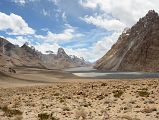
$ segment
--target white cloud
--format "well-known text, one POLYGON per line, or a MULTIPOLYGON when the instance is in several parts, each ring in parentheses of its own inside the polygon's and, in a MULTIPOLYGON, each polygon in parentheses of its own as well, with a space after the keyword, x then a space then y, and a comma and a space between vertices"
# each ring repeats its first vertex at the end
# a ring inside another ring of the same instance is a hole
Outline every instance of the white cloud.
POLYGON ((74 34, 74 30, 72 29, 66 29, 66 31, 65 29, 63 33, 58 33, 60 34, 53 33, 49 31, 46 37, 47 40, 50 41, 54 41, 67 40, 71 40, 74 36, 73 32, 74 34))
POLYGON ((84 16, 86 17, 82 18, 81 19, 90 24, 94 24, 95 25, 98 27, 103 28, 109 31, 119 31, 124 30, 122 29, 126 27, 125 24, 122 23, 118 20, 114 19, 110 19, 110 20, 104 17, 100 16, 94 16, 96 17, 90 16, 84 16))
POLYGON ((23 35, 34 34, 35 32, 35 30, 34 30, 28 26, 28 25, 22 17, 17 15, 13 13, 12 13, 9 15, 8 15, 4 13, 0 12, 0 30, 3 31, 9 30, 12 32, 8 32, 8 34, 13 35, 23 35))
POLYGON ((20 36, 15 37, 17 38, 12 38, 8 37, 4 39, 6 39, 13 44, 21 46, 26 42, 29 42, 27 43, 31 44, 30 40, 26 37, 20 36))
POLYGON ((94 60, 96 60, 103 56, 106 52, 108 52, 109 49, 110 51, 111 46, 115 43, 118 38, 120 34, 119 32, 114 32, 112 35, 108 36, 106 36, 93 45, 91 49, 92 49, 93 53, 95 56, 94 55, 94 60))
POLYGON ((102 2, 102 0, 80 0, 79 3, 84 7, 86 7, 94 9, 97 7, 98 3, 102 2))
POLYGON ((61 47, 56 43, 51 44, 47 43, 43 43, 43 44, 34 45, 35 49, 38 49, 36 50, 43 52, 41 53, 46 53, 46 51, 52 50, 50 51, 56 52, 58 49, 59 48, 61 47))
POLYGON ((114 0, 81 0, 80 3, 83 7, 85 7, 90 8, 94 10, 96 9, 100 10, 101 14, 103 12, 106 14, 110 14, 115 18, 119 20, 124 24, 128 25, 126 26, 131 26, 135 23, 136 23, 139 18, 144 16, 148 11, 148 10, 153 9, 157 11, 159 11, 158 7, 159 1, 157 0, 124 0, 120 1, 114 0))
POLYGON ((67 41, 72 40, 74 38, 80 37, 84 35, 81 34, 76 32, 74 28, 72 27, 66 29, 61 33, 54 33, 50 31, 48 31, 46 36, 40 35, 35 35, 36 38, 44 40, 44 42, 54 42, 67 41))

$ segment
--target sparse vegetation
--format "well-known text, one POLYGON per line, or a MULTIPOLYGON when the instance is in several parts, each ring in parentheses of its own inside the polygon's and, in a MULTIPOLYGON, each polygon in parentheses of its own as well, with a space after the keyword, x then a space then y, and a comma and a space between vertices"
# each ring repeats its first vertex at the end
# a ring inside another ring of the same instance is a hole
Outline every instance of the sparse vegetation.
POLYGON ((150 93, 148 92, 146 91, 148 90, 139 90, 138 92, 139 96, 144 97, 149 97, 150 93))
POLYGON ((99 82, 93 82, 94 87, 95 88, 91 89, 92 82, 88 82, 64 83, 58 83, 51 85, 47 86, 40 86, 24 88, 16 88, 6 89, 0 88, 0 102, 1 100, 0 106, 9 106, 7 107, 1 107, 0 112, 0 119, 5 120, 5 117, 15 120, 21 120, 25 119, 32 120, 30 119, 45 120, 66 120, 64 119, 70 120, 74 119, 75 120, 108 120, 112 119, 127 120, 149 120, 150 116, 154 120, 158 120, 158 108, 157 106, 159 101, 157 95, 156 97, 158 87, 154 89, 153 86, 157 84, 151 81, 152 86, 148 87, 147 81, 143 83, 145 85, 141 87, 140 81, 136 81, 131 83, 122 84, 124 81, 116 82, 108 82, 106 87, 101 87, 102 81, 99 82), (138 91, 145 91, 151 94, 149 97, 148 98, 142 97, 139 95, 138 91), (23 114, 16 111, 24 108, 24 112, 23 114), (139 119, 135 114, 142 116, 139 119), (138 83, 134 85, 132 83, 138 83), (18 106, 17 103, 21 103, 18 106), (128 86, 130 87, 125 87, 125 85, 128 86), (153 90, 153 96, 152 94, 153 90))
POLYGON ((107 83, 102 83, 101 86, 107 86, 107 83))
POLYGON ((63 111, 70 111, 70 108, 68 106, 64 106, 63 109, 63 111))
POLYGON ((43 113, 39 113, 41 114, 38 114, 38 119, 41 120, 59 120, 59 119, 52 116, 52 114, 43 113))
POLYGON ((114 90, 113 93, 115 98, 120 98, 124 92, 121 90, 114 90))
POLYGON ((3 107, 0 109, 4 112, 4 116, 11 117, 17 116, 18 115, 22 115, 24 113, 19 110, 14 109, 10 109, 6 106, 4 107, 3 107))
POLYGON ((42 114, 38 114, 38 116, 39 120, 48 120, 50 117, 51 116, 46 113, 40 113, 42 114))
POLYGON ((60 103, 64 103, 66 101, 64 99, 60 98, 60 103))
POLYGON ((59 96, 61 94, 59 93, 55 93, 54 96, 59 96))

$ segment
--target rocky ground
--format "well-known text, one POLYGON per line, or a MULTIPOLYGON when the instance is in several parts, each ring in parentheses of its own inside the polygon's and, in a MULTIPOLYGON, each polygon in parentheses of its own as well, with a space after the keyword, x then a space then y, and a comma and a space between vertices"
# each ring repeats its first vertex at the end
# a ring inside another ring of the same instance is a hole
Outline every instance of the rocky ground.
POLYGON ((124 120, 159 120, 159 83, 158 79, 151 79, 147 80, 104 80, 106 81, 97 80, 89 81, 91 80, 72 82, 73 81, 67 82, 59 82, 52 84, 48 85, 34 86, 26 87, 4 88, 0 87, 0 120, 77 120, 124 120))

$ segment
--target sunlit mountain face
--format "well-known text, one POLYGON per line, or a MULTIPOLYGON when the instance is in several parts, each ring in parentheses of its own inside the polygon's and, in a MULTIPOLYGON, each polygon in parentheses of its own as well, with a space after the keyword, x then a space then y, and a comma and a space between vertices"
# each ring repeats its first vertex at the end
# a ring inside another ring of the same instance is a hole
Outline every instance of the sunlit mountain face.
POLYGON ((156 0, 139 0, 125 0, 121 1, 113 0, 0 0, 0 36, 7 39, 12 43, 20 46, 27 42, 31 45, 35 46, 35 48, 43 53, 47 51, 52 51, 57 52, 58 48, 64 48, 67 54, 75 55, 83 58, 90 61, 95 61, 104 55, 111 47, 117 40, 117 39, 124 29, 124 28, 132 26, 135 23, 151 9, 153 9, 157 12, 159 12, 158 7, 159 2, 156 0))

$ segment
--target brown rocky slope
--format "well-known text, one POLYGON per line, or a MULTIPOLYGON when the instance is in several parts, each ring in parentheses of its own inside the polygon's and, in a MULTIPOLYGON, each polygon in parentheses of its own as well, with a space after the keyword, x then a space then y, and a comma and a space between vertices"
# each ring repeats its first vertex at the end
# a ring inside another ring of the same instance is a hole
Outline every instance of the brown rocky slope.
POLYGON ((154 72, 159 71, 159 17, 157 13, 153 10, 150 10, 146 15, 146 16, 140 19, 132 28, 127 30, 121 34, 118 40, 106 54, 101 59, 96 62, 95 68, 102 70, 119 71, 145 71, 154 72))

